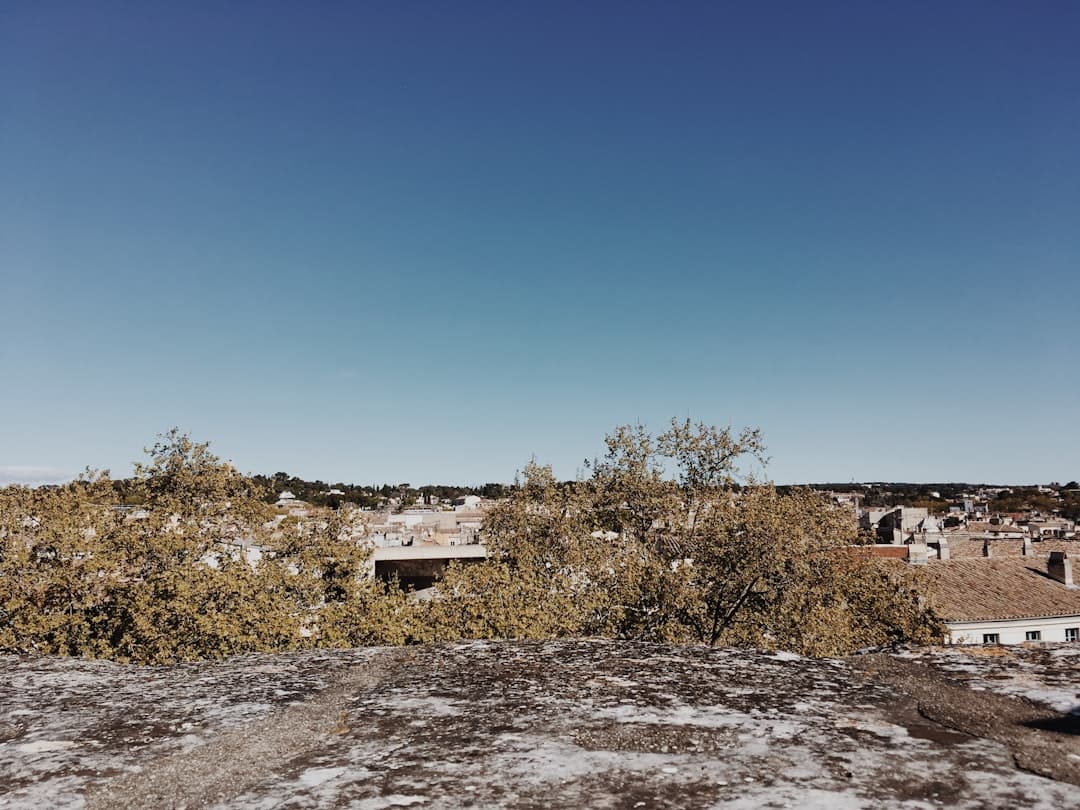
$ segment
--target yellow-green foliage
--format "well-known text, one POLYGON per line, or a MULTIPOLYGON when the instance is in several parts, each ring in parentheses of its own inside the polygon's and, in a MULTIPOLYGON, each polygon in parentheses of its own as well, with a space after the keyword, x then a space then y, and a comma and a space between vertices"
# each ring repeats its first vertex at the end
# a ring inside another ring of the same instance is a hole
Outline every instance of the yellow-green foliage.
POLYGON ((438 637, 542 638, 563 635, 602 635, 631 639, 783 648, 813 655, 841 655, 859 648, 903 641, 928 642, 940 639, 942 624, 922 604, 909 574, 850 551, 856 533, 852 518, 809 490, 785 494, 740 474, 738 464, 763 452, 759 433, 747 430, 738 435, 704 425, 673 421, 671 429, 655 437, 639 427, 622 427, 607 438, 607 455, 592 464, 589 479, 558 485, 548 468, 530 464, 518 493, 488 514, 486 528, 491 558, 481 565, 451 570, 442 586, 443 598, 432 606, 431 621, 438 637))
POLYGON ((94 656, 144 663, 161 663, 241 653, 478 638, 527 639, 596 635, 630 639, 783 648, 814 655, 835 655, 890 642, 937 640, 943 627, 922 605, 909 575, 852 552, 854 522, 811 492, 782 493, 739 473, 739 462, 762 457, 761 436, 677 422, 655 438, 640 427, 622 427, 606 439, 607 452, 580 482, 557 483, 549 468, 530 463, 515 496, 497 505, 484 519, 490 558, 481 564, 451 566, 431 602, 421 602, 367 576, 368 551, 359 538, 358 513, 342 510, 284 519, 264 503, 253 482, 175 430, 161 438, 135 473, 140 509, 120 509, 111 480, 93 473, 63 487, 35 489, 13 486, 0 489, 0 650, 94 656), (263 549, 260 559, 246 558, 240 547, 263 549))
POLYGON ((246 652, 288 650, 310 645, 401 641, 392 620, 381 621, 390 630, 355 630, 354 607, 378 602, 381 612, 394 603, 363 578, 368 552, 352 538, 354 528, 343 512, 278 523, 248 479, 175 430, 149 451, 150 460, 136 469, 144 506, 136 510, 120 510, 108 476, 91 474, 57 489, 0 488, 0 649, 106 657, 143 663, 161 663, 246 652), (240 546, 262 548, 261 559, 247 559, 240 546))

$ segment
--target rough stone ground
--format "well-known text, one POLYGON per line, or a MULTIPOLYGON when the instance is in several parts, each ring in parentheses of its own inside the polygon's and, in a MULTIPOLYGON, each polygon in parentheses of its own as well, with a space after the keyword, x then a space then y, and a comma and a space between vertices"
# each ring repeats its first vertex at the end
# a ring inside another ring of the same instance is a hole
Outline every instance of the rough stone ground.
POLYGON ((176 667, 139 668, 86 660, 0 656, 0 807, 128 808, 425 807, 797 807, 803 808, 1080 807, 1080 731, 1077 720, 1080 651, 1075 647, 1004 650, 917 650, 861 656, 845 661, 815 660, 784 654, 583 640, 541 643, 486 643, 245 657, 176 667))

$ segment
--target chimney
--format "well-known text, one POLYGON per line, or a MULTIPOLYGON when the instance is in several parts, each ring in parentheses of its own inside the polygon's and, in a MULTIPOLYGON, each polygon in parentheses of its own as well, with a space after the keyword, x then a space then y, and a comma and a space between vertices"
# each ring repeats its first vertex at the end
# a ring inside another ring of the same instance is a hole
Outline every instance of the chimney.
POLYGON ((939 560, 946 561, 951 559, 951 556, 948 539, 946 537, 942 536, 939 541, 938 545, 939 555, 939 560))
POLYGON ((983 552, 983 557, 988 558, 992 557, 991 545, 989 538, 984 539, 982 554, 983 552))
POLYGON ((1078 587, 1073 583, 1072 562, 1069 558, 1067 552, 1061 551, 1052 551, 1049 556, 1048 565, 1048 573, 1050 577, 1062 583, 1068 588, 1072 589, 1078 587))
POLYGON ((908 547, 908 563, 911 565, 927 565, 928 561, 928 550, 926 544, 910 544, 908 547))
POLYGON ((1026 557, 1032 556, 1033 552, 1032 543, 1030 536, 1025 536, 1023 540, 1022 555, 1026 557))

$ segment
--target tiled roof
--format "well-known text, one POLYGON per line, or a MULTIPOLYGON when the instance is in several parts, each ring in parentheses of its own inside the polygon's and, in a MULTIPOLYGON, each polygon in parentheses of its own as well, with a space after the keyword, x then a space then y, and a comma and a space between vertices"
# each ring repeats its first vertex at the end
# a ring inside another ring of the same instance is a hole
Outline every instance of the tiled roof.
POLYGON ((1026 528, 1013 525, 994 524, 987 522, 978 522, 972 521, 967 524, 966 531, 973 533, 979 532, 982 533, 1017 533, 1024 534, 1027 532, 1026 528))
MULTIPOLYGON (((1032 542, 1033 559, 1040 560, 1032 565, 1045 565, 1045 561, 1050 551, 1067 551, 1073 561, 1080 561, 1080 541, 1055 539, 1032 542)), ((967 538, 962 539, 950 537, 948 543, 951 559, 983 558, 983 540, 967 538)), ((1023 541, 1011 539, 990 539, 992 557, 1022 557, 1023 541)))
POLYGON ((933 562, 920 572, 930 603, 945 621, 1003 620, 1025 618, 1080 615, 1080 589, 1070 589, 1047 575, 1045 558, 992 559, 967 559, 933 562))
POLYGON ((876 544, 872 545, 853 546, 849 547, 849 553, 854 557, 861 558, 870 557, 888 559, 895 559, 906 560, 908 556, 908 546, 897 544, 876 544))

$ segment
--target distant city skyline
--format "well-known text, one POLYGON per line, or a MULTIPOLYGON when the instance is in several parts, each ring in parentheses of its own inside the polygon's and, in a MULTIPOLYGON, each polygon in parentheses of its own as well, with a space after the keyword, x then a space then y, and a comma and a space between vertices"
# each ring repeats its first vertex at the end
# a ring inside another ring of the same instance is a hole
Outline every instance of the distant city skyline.
MULTIPOLYGON (((767 468, 755 465, 753 472, 760 481, 762 476, 780 486, 821 485, 834 485, 838 487, 873 487, 879 485, 947 486, 960 484, 975 487, 1043 487, 1050 484, 1064 485, 1075 482, 1077 478, 1049 479, 1025 481, 960 480, 940 480, 932 479, 910 480, 871 478, 845 481, 828 479, 811 479, 795 481, 776 481, 767 468)), ((511 484, 522 470, 517 468, 512 476, 500 479, 476 480, 461 480, 457 479, 431 480, 424 477, 356 479, 328 477, 324 475, 299 475, 289 469, 246 469, 236 464, 242 474, 270 476, 282 472, 309 482, 320 481, 330 486, 342 483, 351 486, 379 488, 386 485, 396 486, 405 483, 417 489, 429 486, 444 486, 477 487, 487 484, 511 484)), ((90 464, 75 473, 58 468, 15 466, 0 466, 0 486, 15 484, 33 486, 61 484, 75 479, 89 470, 98 471, 107 469, 90 464)), ((113 478, 127 478, 134 472, 130 465, 123 465, 118 470, 108 470, 113 478)), ((581 464, 575 475, 559 476, 560 480, 570 480, 588 475, 581 464)))
POLYGON ((671 417, 763 430, 776 483, 887 481, 1042 483, 1080 478, 1080 371, 1076 351, 1080 267, 1080 5, 1062 2, 842 3, 549 3, 164 5, 9 2, 0 14, 0 481, 63 478, 91 465, 125 477, 156 435, 177 425, 246 472, 284 472, 322 481, 474 484, 509 480, 532 456, 571 479, 616 425, 639 422, 661 431, 671 417))

